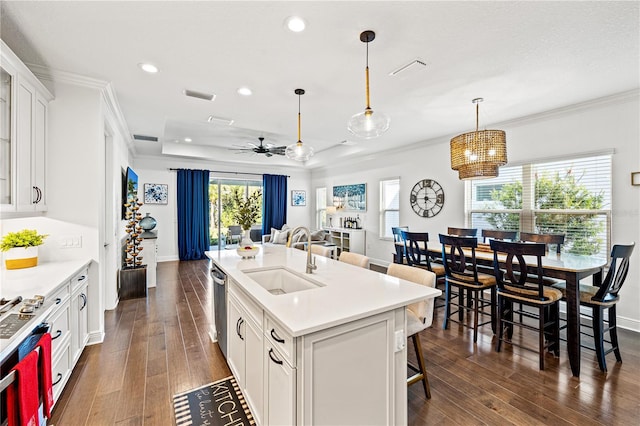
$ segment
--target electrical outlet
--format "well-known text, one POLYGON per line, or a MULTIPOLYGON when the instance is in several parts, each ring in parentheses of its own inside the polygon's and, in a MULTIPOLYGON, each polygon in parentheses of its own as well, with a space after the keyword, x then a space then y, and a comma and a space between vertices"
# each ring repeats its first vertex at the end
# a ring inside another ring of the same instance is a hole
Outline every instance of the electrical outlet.
POLYGON ((406 339, 405 334, 403 330, 400 330, 395 332, 395 347, 394 351, 397 352, 402 351, 405 347, 406 343, 406 339))
POLYGON ((82 235, 67 235, 58 237, 58 241, 59 247, 64 249, 69 248, 82 248, 82 235))

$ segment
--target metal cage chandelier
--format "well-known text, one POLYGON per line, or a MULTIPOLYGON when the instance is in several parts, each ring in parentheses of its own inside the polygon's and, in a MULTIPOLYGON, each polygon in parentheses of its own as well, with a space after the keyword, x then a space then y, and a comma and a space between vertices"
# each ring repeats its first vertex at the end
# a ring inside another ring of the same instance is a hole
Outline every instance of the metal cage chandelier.
POLYGON ((481 98, 477 98, 472 101, 476 106, 476 130, 473 132, 464 133, 451 139, 450 143, 451 159, 451 169, 458 171, 459 180, 486 179, 499 176, 499 167, 507 164, 506 137, 506 133, 501 130, 479 130, 479 103, 484 100, 481 98))

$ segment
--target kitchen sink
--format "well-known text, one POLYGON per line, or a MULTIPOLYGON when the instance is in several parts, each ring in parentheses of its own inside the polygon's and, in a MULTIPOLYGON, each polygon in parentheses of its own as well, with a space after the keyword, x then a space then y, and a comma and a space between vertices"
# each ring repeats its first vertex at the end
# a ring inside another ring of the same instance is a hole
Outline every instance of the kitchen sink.
POLYGON ((305 274, 296 272, 283 267, 277 267, 273 268, 262 268, 242 271, 248 276, 273 295, 282 295, 322 287, 325 285, 313 280, 307 278, 305 274))

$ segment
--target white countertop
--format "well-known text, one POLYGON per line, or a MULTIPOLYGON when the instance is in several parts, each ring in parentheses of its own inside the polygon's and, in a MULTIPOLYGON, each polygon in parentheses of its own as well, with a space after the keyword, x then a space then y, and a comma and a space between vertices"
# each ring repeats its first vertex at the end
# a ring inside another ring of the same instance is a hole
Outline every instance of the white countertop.
POLYGON ((39 263, 37 267, 11 270, 2 269, 0 276, 0 296, 9 299, 19 296, 26 298, 30 298, 36 295, 41 295, 48 296, 61 284, 79 272, 91 262, 90 258, 85 260, 76 260, 57 262, 45 262, 39 263))
POLYGON ((229 277, 233 278, 246 293, 285 328, 294 337, 303 335, 384 312, 422 300, 439 296, 442 291, 320 256, 315 256, 317 268, 312 274, 306 276, 325 285, 317 288, 280 295, 273 295, 241 271, 246 270, 282 266, 297 272, 304 273, 307 253, 297 249, 288 249, 284 246, 272 245, 263 245, 255 259, 243 259, 233 250, 212 251, 206 253, 229 277))
MULTIPOLYGON (((91 259, 59 262, 40 262, 37 267, 11 270, 2 269, 0 273, 0 296, 9 299, 22 295, 23 299, 31 298, 35 295, 42 295, 46 297, 44 305, 36 310, 34 317, 9 339, 0 339, 0 360, 5 358, 31 333, 32 329, 46 318, 55 307, 55 302, 50 296, 83 269, 91 263, 91 259)), ((5 313, 0 319, 9 314, 5 313)))

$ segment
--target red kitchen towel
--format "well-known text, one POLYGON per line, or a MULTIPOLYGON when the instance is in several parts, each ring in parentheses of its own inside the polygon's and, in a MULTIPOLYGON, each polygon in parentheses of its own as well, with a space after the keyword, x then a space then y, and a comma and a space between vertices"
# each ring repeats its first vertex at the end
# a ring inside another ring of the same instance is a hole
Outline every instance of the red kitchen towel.
POLYGON ((38 367, 38 379, 40 386, 40 395, 42 396, 44 409, 44 413, 47 418, 51 418, 51 411, 54 402, 52 384, 51 350, 51 345, 52 339, 50 333, 44 333, 35 347, 40 348, 38 367))
POLYGON ((39 404, 38 383, 38 355, 36 351, 31 351, 12 369, 16 374, 14 381, 7 389, 7 406, 8 426, 39 426, 38 411, 39 404))

